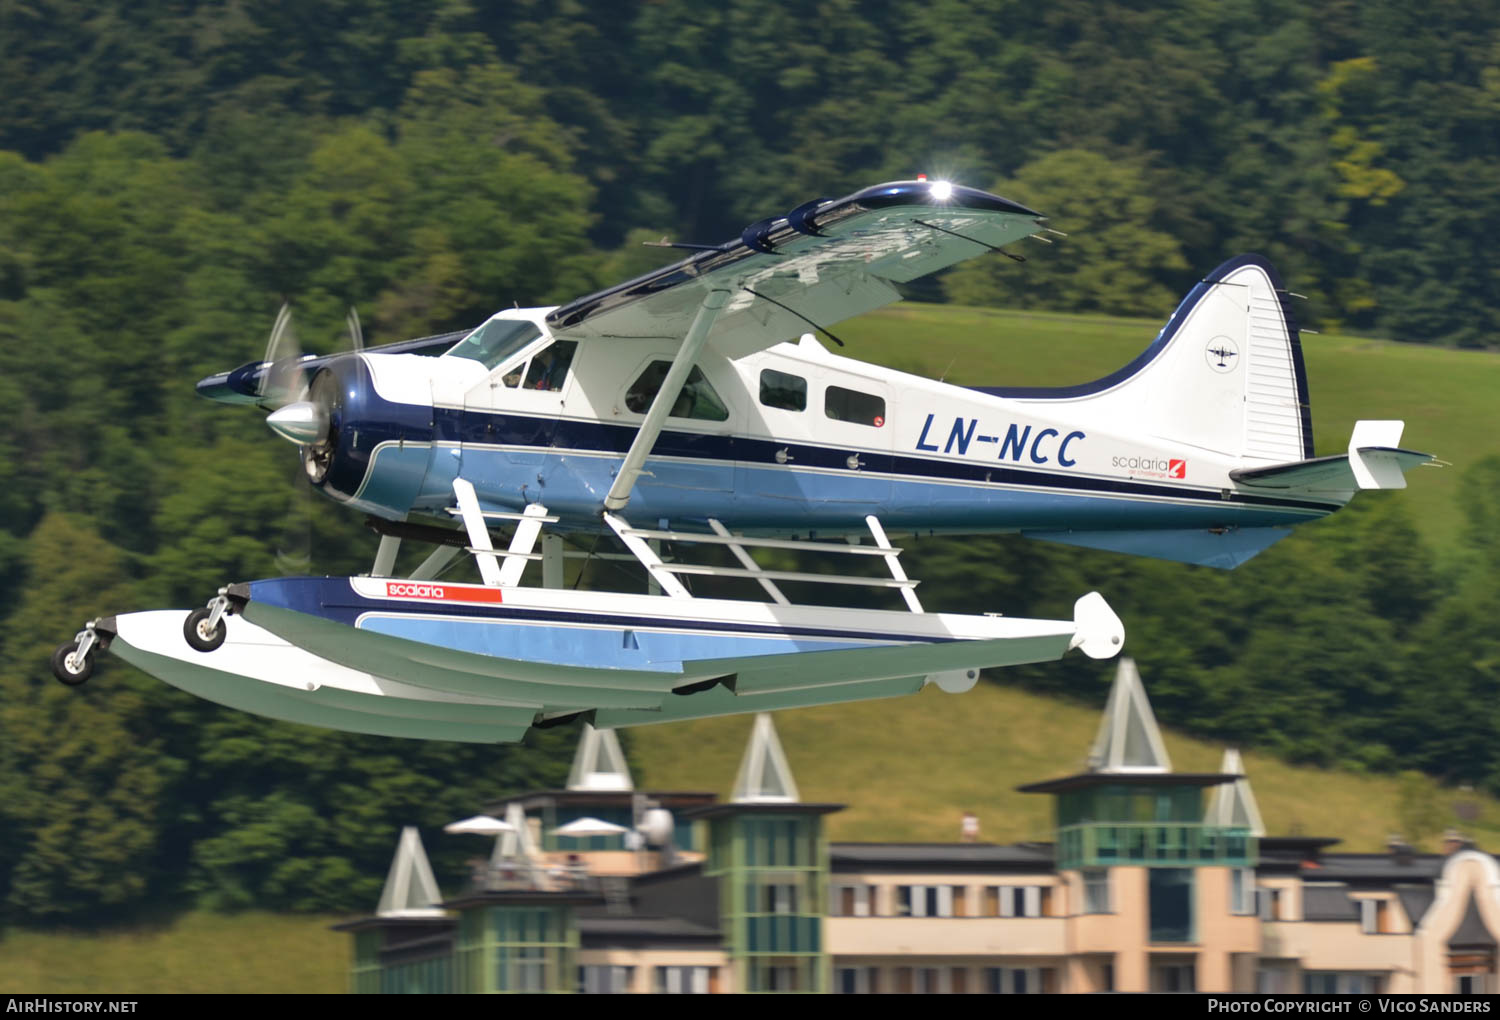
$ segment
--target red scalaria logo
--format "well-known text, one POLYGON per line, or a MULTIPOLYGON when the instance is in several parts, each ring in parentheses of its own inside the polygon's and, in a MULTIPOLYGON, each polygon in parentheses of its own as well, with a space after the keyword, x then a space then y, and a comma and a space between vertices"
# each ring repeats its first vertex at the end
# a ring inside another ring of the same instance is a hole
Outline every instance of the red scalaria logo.
POLYGON ((387 595, 394 597, 434 598, 441 599, 446 597, 445 589, 441 586, 405 583, 387 583, 387 595))
POLYGON ((502 601, 501 590, 493 587, 462 585, 443 585, 406 582, 387 582, 385 595, 392 598, 410 598, 447 601, 478 602, 489 602, 498 603, 502 601))
POLYGON ((1168 477, 1175 479, 1185 479, 1186 461, 1181 459, 1172 459, 1169 464, 1168 477))

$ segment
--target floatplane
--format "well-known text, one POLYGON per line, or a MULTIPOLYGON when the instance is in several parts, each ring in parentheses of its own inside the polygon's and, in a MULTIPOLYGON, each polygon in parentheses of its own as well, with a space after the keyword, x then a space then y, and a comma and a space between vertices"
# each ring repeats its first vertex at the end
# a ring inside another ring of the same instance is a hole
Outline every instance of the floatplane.
POLYGON ((925 612, 891 535, 1000 533, 1220 567, 1238 566, 1301 524, 1333 513, 1362 489, 1404 487, 1404 472, 1432 458, 1400 447, 1401 421, 1359 421, 1346 453, 1315 457, 1299 334, 1279 275, 1258 255, 1232 258, 1197 283, 1138 358, 1095 382, 1061 389, 959 387, 837 356, 813 334, 900 298, 897 286, 972 257, 1007 249, 1048 230, 1040 213, 985 191, 923 179, 879 185, 754 223, 727 243, 695 247, 682 261, 559 307, 502 310, 473 330, 322 357, 280 356, 275 335, 266 359, 200 381, 205 398, 267 409, 270 428, 297 446, 309 482, 325 496, 365 513, 381 537, 370 573, 351 577, 285 577, 225 585, 200 609, 128 613, 94 620, 52 656, 53 673, 68 685, 86 681, 101 648, 182 689, 235 708, 312 725, 404 737, 495 742, 580 718, 609 727, 912 694, 929 682, 951 693, 969 689, 983 668, 1120 652, 1124 626, 1097 591, 1079 597, 1071 621, 925 612), (565 589, 565 557, 611 534, 647 574, 645 593, 565 589), (903 610, 794 604, 786 588, 888 588, 903 610), (753 553, 834 553, 869 565, 864 573, 769 569, 753 553), (759 588, 758 600, 695 596, 708 577, 759 588), (407 577, 393 570, 401 542, 431 543, 432 553, 407 577), (442 579, 462 555, 474 557, 479 584, 442 579), (670 549, 717 548, 718 565, 662 554, 670 549))

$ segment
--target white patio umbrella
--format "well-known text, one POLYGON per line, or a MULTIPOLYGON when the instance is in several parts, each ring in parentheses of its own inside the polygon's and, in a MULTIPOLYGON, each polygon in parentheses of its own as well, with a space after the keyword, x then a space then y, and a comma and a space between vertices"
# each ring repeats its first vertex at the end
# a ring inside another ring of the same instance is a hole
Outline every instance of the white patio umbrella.
POLYGON ((578 837, 606 836, 626 833, 630 830, 626 827, 591 817, 584 817, 550 830, 553 836, 578 837))
POLYGON ((444 832, 450 834, 472 834, 488 836, 497 836, 502 834, 516 831, 515 827, 505 821, 486 815, 478 815, 449 824, 444 827, 444 832))

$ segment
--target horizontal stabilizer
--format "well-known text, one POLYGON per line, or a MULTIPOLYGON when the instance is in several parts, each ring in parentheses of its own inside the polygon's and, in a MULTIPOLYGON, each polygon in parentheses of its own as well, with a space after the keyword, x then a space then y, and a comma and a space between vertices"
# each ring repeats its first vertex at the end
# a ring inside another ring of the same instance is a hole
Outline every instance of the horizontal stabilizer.
POLYGON ((1404 425, 1401 421, 1361 421, 1356 424, 1347 453, 1263 467, 1237 469, 1230 472, 1231 479, 1244 488, 1313 493, 1349 493, 1362 489, 1397 489, 1406 487, 1404 472, 1434 459, 1430 454, 1402 449, 1398 446, 1404 425))

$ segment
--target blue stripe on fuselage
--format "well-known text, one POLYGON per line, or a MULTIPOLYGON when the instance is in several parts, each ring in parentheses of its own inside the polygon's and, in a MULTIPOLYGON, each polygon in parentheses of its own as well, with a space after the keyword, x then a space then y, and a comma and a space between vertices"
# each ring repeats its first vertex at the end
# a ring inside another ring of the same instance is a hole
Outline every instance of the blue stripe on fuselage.
MULTIPOLYGON (((1078 529, 1263 526, 1299 523, 1331 512, 1341 504, 1206 490, 980 463, 717 434, 663 430, 632 499, 632 514, 647 519, 699 520, 711 514, 739 528, 789 530, 861 528, 864 515, 877 514, 889 527, 970 532, 1062 527, 1078 529), (705 508, 705 495, 723 492, 719 507, 705 508), (786 451, 788 465, 776 464, 777 451, 786 451), (849 457, 857 456, 860 468, 849 469, 849 457)), ((539 501, 563 516, 595 514, 638 427, 634 425, 443 408, 434 411, 434 439, 462 448, 462 459, 435 450, 425 492, 425 506, 447 505, 452 480, 459 472, 475 483, 483 502, 514 508, 539 501)))
MULTIPOLYGON (((865 515, 876 514, 887 529, 976 533, 986 531, 1257 527, 1301 523, 1327 512, 1230 502, 1174 492, 1175 502, 1083 489, 1058 491, 969 482, 894 478, 865 471, 821 472, 740 464, 687 463, 652 457, 647 464, 653 476, 640 478, 631 498, 630 516, 645 520, 700 521, 712 515, 738 528, 797 532, 863 529, 865 515), (718 507, 705 505, 716 489, 722 491, 718 507)), ((480 498, 491 504, 515 508, 536 500, 564 518, 595 514, 619 464, 618 458, 568 452, 547 454, 540 464, 515 467, 501 449, 465 447, 462 462, 464 476, 479 483, 480 498)), ((429 477, 433 504, 452 500, 447 493, 460 462, 452 459, 448 474, 429 477)), ((446 459, 434 456, 435 467, 446 459)))

